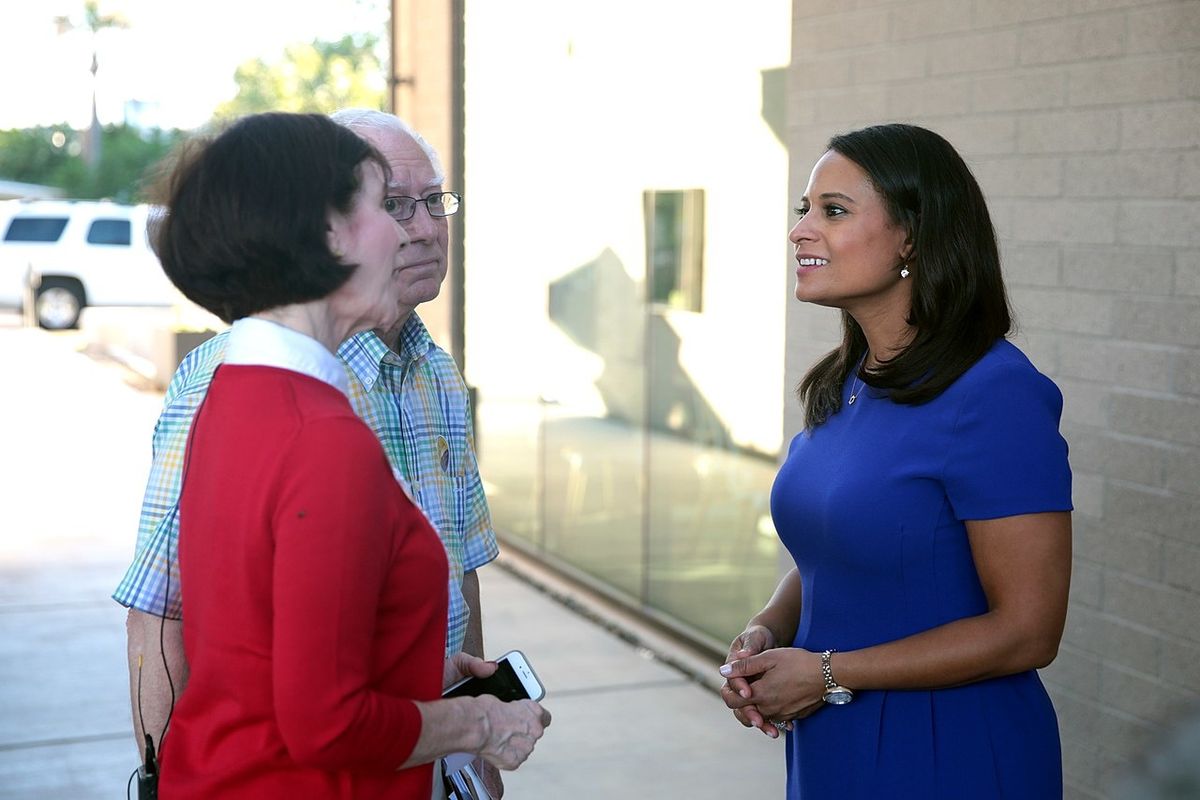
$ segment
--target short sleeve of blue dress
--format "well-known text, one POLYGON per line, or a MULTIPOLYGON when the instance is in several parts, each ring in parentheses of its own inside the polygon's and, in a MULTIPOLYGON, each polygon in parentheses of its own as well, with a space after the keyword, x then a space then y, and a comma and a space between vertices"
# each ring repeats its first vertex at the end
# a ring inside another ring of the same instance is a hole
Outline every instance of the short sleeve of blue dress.
POLYGON ((1006 350, 1006 359, 998 354, 971 378, 963 390, 959 413, 952 432, 945 473, 946 490, 957 518, 963 520, 996 518, 1043 511, 1070 509, 1071 474, 1067 466, 1067 446, 1058 430, 1063 398, 1057 387, 1016 352, 1006 350))
MULTIPOLYGON (((795 560, 803 586, 802 610, 794 645, 811 651, 859 649, 898 639, 988 610, 972 557, 964 521, 1071 509, 1067 445, 1057 429, 1063 403, 1058 389, 1011 343, 1001 340, 938 398, 917 406, 898 405, 876 390, 861 391, 854 405, 847 404, 853 375, 843 390, 843 408, 817 429, 796 436, 771 492, 772 514, 781 539, 795 560)), ((788 738, 788 797, 893 798, 1050 798, 1062 796, 1061 759, 1056 715, 1035 671, 949 689, 929 691, 860 691, 849 706, 823 708, 797 724, 788 738)))

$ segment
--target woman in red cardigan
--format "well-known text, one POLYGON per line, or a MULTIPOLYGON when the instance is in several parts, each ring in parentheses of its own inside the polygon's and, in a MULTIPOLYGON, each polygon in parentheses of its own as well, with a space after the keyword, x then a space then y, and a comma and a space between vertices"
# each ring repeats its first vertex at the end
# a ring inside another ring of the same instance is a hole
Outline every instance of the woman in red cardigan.
POLYGON ((528 756, 550 718, 533 700, 505 704, 492 697, 440 700, 442 686, 467 674, 488 675, 496 666, 462 654, 443 663, 447 569, 445 552, 433 529, 397 481, 375 436, 352 412, 344 367, 334 354, 342 340, 362 330, 391 327, 403 313, 397 276, 405 266, 406 234, 387 212, 388 164, 365 141, 322 116, 271 113, 247 117, 182 159, 170 178, 168 209, 156 232, 156 248, 168 276, 187 297, 232 323, 227 354, 194 421, 182 473, 180 552, 184 642, 192 672, 163 744, 160 783, 164 798, 429 798, 434 788, 431 762, 451 752, 475 752, 501 768, 513 769, 528 756))

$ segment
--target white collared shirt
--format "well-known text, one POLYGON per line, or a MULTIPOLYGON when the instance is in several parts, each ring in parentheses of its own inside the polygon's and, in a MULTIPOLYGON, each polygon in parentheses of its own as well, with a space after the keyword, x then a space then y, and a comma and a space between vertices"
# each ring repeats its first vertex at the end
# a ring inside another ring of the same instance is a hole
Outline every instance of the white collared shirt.
POLYGON ((344 363, 314 338, 278 323, 255 317, 247 317, 235 321, 230 329, 224 363, 233 365, 264 366, 288 369, 322 381, 336 388, 348 397, 349 385, 344 363))

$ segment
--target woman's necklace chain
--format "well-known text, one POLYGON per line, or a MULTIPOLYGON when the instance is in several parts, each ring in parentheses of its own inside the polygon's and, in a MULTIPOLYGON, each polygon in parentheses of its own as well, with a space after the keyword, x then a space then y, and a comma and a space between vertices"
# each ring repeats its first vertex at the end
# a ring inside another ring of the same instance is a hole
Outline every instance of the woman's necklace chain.
POLYGON ((867 356, 865 353, 863 359, 860 363, 859 367, 854 370, 855 381, 852 385, 852 390, 848 400, 848 405, 853 405, 856 401, 858 396, 866 387, 865 381, 860 381, 858 376, 859 370, 865 367, 865 363, 867 356))
MULTIPOLYGON (((857 388, 853 388, 848 400, 848 405, 853 405, 857 399, 858 395, 865 387, 865 382, 857 388)), ((856 377, 856 383, 858 382, 856 377)))

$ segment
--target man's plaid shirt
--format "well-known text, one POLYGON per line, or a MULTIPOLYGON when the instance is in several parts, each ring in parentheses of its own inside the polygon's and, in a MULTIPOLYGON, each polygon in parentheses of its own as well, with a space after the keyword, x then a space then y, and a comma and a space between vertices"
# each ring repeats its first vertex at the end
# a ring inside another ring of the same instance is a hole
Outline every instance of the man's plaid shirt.
MULTIPOLYGON (((498 556, 498 549, 475 456, 467 389, 451 357, 433 342, 422 322, 414 313, 400 332, 399 355, 389 350, 375 334, 366 331, 347 340, 337 352, 347 367, 352 408, 377 435, 393 468, 401 474, 445 545, 450 566, 447 656, 461 650, 469 614, 461 588, 464 571, 474 570, 498 556)), ((227 334, 223 332, 188 354, 173 377, 153 437, 153 460, 142 506, 135 558, 112 597, 121 604, 154 615, 180 619, 180 583, 177 540, 179 528, 177 506, 184 455, 191 423, 224 356, 227 334)))

